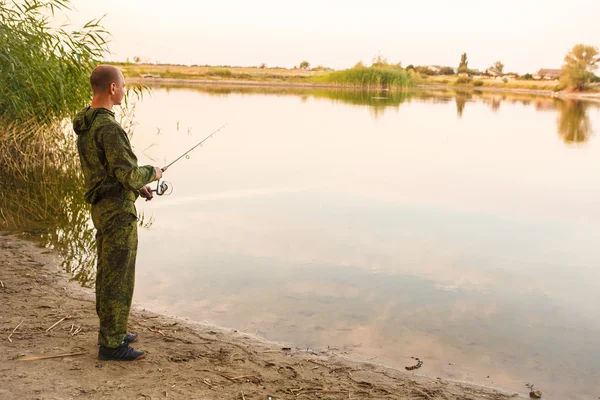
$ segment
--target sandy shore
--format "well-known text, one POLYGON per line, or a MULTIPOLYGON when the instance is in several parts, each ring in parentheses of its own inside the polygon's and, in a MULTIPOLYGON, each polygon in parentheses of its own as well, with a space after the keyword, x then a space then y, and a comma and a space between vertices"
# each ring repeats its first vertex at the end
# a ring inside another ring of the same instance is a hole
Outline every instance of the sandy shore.
POLYGON ((147 358, 133 363, 101 362, 97 360, 96 334, 97 324, 92 291, 82 289, 57 270, 57 255, 15 234, 0 233, 0 323, 2 334, 0 341, 0 399, 234 399, 242 400, 295 399, 502 399, 517 398, 518 394, 504 394, 488 388, 421 376, 416 372, 400 371, 369 363, 350 360, 332 350, 320 353, 297 349, 284 349, 280 346, 242 333, 161 315, 136 307, 130 319, 130 331, 140 333, 140 339, 136 347, 147 351, 147 358), (78 353, 72 356, 29 361, 20 358, 56 356, 66 353, 78 353))
MULTIPOLYGON (((149 78, 130 78, 126 79, 128 84, 167 85, 212 85, 252 87, 313 88, 319 88, 340 89, 349 88, 336 85, 308 83, 298 82, 256 81, 224 79, 206 79, 202 80, 194 79, 149 78)), ((600 102, 600 93, 596 92, 577 93, 569 92, 554 92, 550 90, 537 90, 513 88, 485 87, 442 85, 416 85, 414 89, 433 90, 461 90, 505 93, 526 94, 583 100, 600 102)))

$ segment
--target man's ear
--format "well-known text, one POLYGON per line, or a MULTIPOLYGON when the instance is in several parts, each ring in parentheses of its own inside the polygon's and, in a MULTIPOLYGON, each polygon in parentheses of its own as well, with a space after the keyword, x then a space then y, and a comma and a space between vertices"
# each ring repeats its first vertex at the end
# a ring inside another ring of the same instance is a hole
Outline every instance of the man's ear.
POLYGON ((115 93, 116 89, 116 83, 111 83, 109 87, 109 91, 111 95, 115 93))

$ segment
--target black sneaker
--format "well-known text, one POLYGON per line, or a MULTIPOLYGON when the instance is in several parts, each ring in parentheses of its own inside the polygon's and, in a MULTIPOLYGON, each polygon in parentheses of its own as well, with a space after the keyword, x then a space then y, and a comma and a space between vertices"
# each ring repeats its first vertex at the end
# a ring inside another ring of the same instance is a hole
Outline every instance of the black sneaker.
POLYGON ((129 344, 130 343, 136 342, 138 338, 138 334, 134 333, 127 333, 125 337, 124 342, 129 344))
POLYGON ((99 346, 98 359, 101 360, 129 361, 133 361, 145 358, 145 352, 136 350, 131 347, 124 341, 119 347, 115 348, 108 348, 101 345, 99 346))

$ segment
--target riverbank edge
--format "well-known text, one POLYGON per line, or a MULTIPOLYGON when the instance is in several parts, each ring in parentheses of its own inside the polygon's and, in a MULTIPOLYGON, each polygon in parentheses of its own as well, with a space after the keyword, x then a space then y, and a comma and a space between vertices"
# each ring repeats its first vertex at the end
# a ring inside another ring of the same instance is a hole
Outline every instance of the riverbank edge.
POLYGON ((282 344, 268 341, 229 329, 152 312, 138 305, 133 306, 129 327, 140 333, 142 340, 139 346, 147 351, 147 359, 139 362, 123 376, 123 363, 97 362, 95 351, 97 319, 95 314, 93 292, 69 281, 66 273, 60 271, 56 252, 40 247, 27 237, 13 233, 0 232, 0 259, 5 260, 0 271, 0 303, 6 307, 0 320, 5 337, 0 341, 0 359, 5 365, 0 371, 0 398, 31 398, 78 393, 90 398, 101 398, 108 395, 112 398, 164 398, 167 391, 185 398, 232 398, 263 399, 267 393, 274 394, 273 399, 295 399, 309 393, 319 393, 322 399, 361 398, 361 393, 380 399, 430 398, 507 400, 521 396, 488 387, 430 377, 356 359, 329 349, 325 351, 283 348, 282 344), (82 356, 58 358, 40 361, 17 361, 24 356, 44 356, 82 351, 82 356), (61 316, 69 316, 68 321, 52 326, 61 316), (126 379, 131 374, 145 379, 126 379), (79 325, 80 334, 72 334, 79 325), (11 343, 6 339, 12 331, 11 343), (108 381, 118 386, 105 385, 108 381))
MULTIPOLYGON (((315 83, 289 82, 237 80, 227 80, 219 79, 211 80, 160 78, 135 78, 131 77, 126 79, 128 84, 157 85, 196 85, 242 87, 264 87, 271 88, 275 87, 288 88, 342 89, 351 90, 357 90, 360 88, 330 84, 315 83)), ((504 88, 479 86, 479 87, 455 85, 434 85, 418 84, 411 88, 397 89, 406 91, 417 90, 451 90, 477 92, 491 92, 535 95, 577 100, 582 100, 600 102, 600 93, 596 92, 586 92, 582 93, 561 91, 562 92, 554 92, 550 90, 538 90, 514 88, 504 88)), ((375 89, 368 89, 375 91, 375 89)))

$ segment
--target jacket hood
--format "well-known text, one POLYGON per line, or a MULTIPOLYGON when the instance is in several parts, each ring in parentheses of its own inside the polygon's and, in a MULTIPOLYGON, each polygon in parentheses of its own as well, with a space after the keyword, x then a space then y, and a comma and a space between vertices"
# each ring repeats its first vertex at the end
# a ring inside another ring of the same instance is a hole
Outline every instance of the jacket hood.
POLYGON ((73 120, 73 126, 75 133, 79 135, 88 132, 92 125, 96 117, 101 114, 108 114, 114 117, 114 113, 108 109, 102 108, 95 108, 87 107, 78 113, 73 120))

